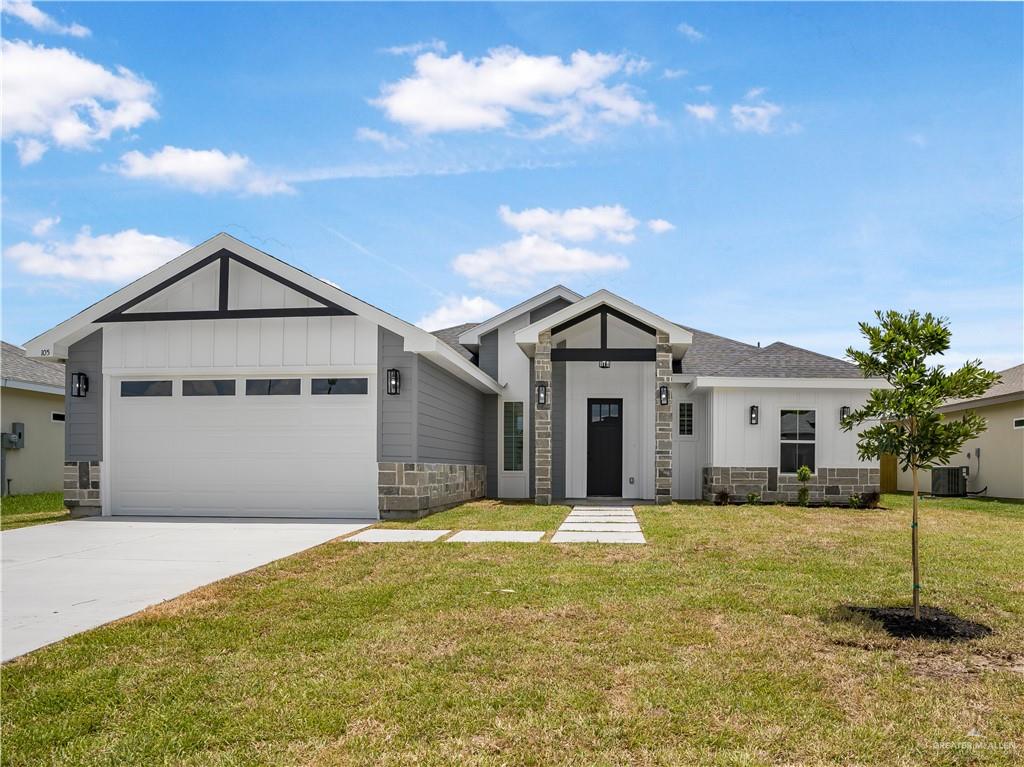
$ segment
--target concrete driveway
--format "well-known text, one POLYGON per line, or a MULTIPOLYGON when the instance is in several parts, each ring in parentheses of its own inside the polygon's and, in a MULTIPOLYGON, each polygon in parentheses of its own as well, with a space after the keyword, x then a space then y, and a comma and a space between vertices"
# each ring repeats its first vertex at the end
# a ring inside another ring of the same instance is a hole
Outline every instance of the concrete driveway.
POLYGON ((110 622, 219 579, 239 573, 361 529, 370 523, 360 521, 200 519, 196 518, 111 518, 107 517, 40 525, 0 533, 2 636, 2 658, 3 662, 71 635, 110 622))

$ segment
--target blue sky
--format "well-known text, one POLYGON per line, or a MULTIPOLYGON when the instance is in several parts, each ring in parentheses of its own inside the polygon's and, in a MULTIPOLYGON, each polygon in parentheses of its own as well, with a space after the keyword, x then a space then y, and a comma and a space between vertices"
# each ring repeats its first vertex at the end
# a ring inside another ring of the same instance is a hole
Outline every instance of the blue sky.
POLYGON ((559 281, 585 294, 604 286, 675 321, 751 342, 782 340, 834 355, 858 340, 856 324, 878 308, 914 308, 950 316, 955 336, 950 362, 976 357, 998 369, 1022 362, 1022 187, 1022 5, 666 4, 483 5, 12 3, 4 7, 3 338, 22 343, 190 246, 224 230, 407 320, 432 327, 485 317, 559 281))

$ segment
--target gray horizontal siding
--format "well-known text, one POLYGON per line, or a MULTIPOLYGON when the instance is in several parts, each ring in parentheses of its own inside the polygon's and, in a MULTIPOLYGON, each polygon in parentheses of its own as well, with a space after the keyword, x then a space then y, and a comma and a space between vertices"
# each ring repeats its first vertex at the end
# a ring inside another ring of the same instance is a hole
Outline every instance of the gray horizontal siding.
POLYGON ((417 432, 418 460, 422 462, 482 464, 484 460, 484 394, 456 378, 422 356, 418 361, 417 384, 417 432))
POLYGON ((403 351, 403 338, 380 327, 378 337, 378 380, 379 384, 378 401, 378 460, 411 462, 416 460, 415 450, 416 394, 416 376, 417 356, 413 353, 403 351), (399 369, 401 376, 400 395, 386 395, 386 371, 390 368, 399 369))
POLYGON ((65 373, 66 378, 65 387, 65 460, 73 461, 102 460, 103 446, 102 423, 103 419, 102 328, 69 347, 65 373), (85 373, 88 377, 88 391, 86 397, 69 397, 71 375, 77 372, 85 373))

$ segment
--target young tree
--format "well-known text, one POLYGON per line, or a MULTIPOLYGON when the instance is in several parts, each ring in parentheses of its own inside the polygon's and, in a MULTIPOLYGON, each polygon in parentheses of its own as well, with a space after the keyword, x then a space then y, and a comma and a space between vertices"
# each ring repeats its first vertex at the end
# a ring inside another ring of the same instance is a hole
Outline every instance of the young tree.
POLYGON ((949 350, 951 334, 947 319, 913 311, 905 315, 891 310, 887 312, 875 311, 878 325, 862 322, 858 325, 869 346, 867 351, 847 349, 847 356, 857 364, 866 378, 884 378, 892 388, 872 389, 866 404, 845 418, 842 426, 847 432, 866 421, 877 421, 858 434, 858 452, 861 460, 880 459, 883 454, 895 455, 902 469, 911 471, 913 483, 912 524, 913 605, 915 621, 920 618, 920 576, 918 538, 919 501, 919 471, 944 464, 961 449, 964 442, 981 434, 986 428, 985 419, 968 410, 961 418, 945 420, 935 410, 946 400, 980 396, 999 380, 998 374, 983 369, 979 360, 970 361, 954 372, 947 372, 942 365, 928 365, 926 359, 949 350))

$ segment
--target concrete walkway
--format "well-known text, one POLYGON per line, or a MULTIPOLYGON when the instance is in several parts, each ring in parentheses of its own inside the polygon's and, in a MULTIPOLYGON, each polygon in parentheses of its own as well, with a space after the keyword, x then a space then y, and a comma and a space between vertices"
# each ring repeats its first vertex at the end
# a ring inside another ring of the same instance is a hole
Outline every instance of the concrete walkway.
POLYGON ((368 522, 337 520, 250 520, 232 519, 99 517, 27 527, 0 533, 0 567, 2 571, 2 660, 6 661, 69 636, 131 614, 204 585, 366 528, 368 522))
POLYGON ((645 544, 646 540, 632 507, 626 506, 575 506, 551 539, 553 543, 582 543, 587 542, 629 544, 645 544))

